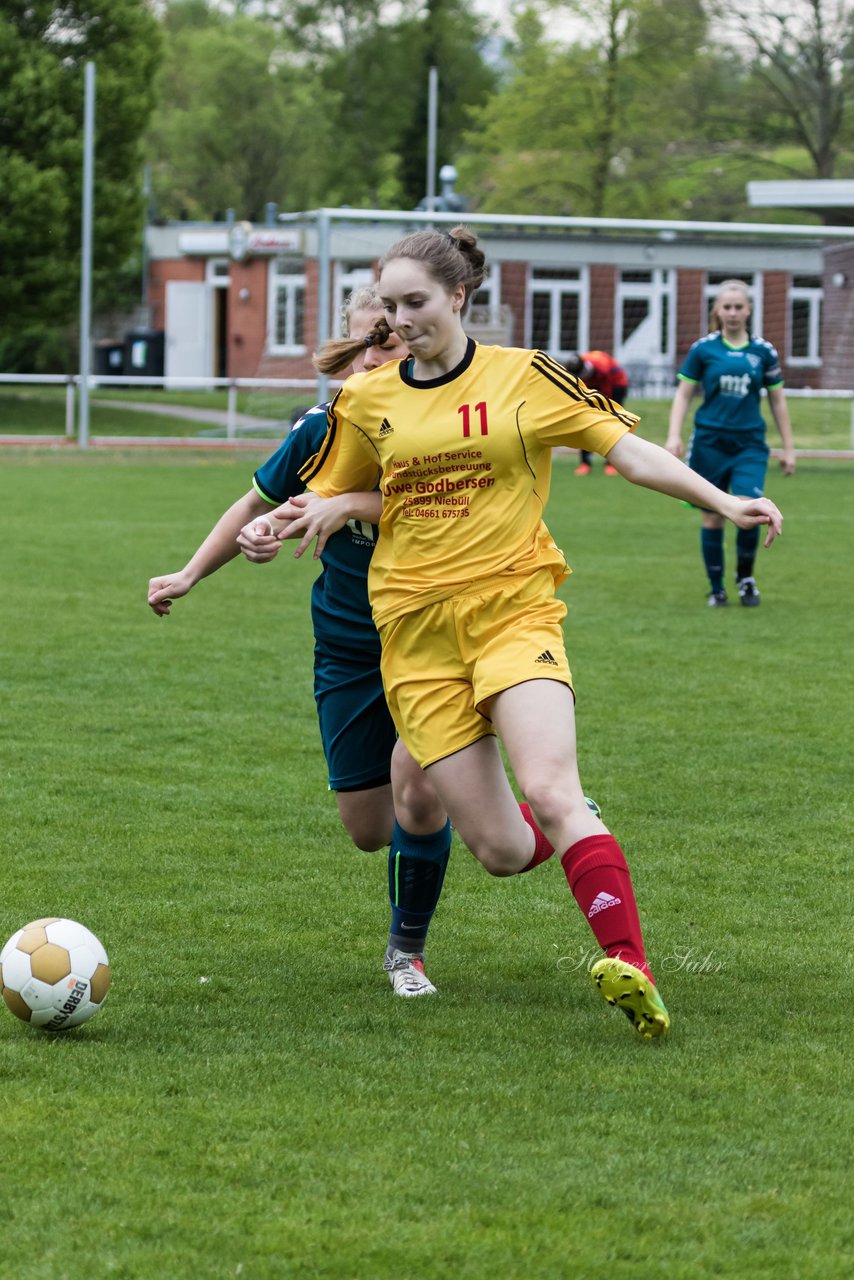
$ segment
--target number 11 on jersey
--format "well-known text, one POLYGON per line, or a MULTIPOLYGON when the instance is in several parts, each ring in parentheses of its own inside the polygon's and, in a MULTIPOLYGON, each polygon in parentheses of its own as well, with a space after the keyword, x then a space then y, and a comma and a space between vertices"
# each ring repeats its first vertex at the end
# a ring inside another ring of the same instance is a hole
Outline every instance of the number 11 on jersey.
MULTIPOLYGON (((472 406, 466 404, 459 407, 458 412, 462 417, 463 427, 462 433, 464 438, 469 438, 471 434, 471 410, 472 406)), ((488 434, 487 407, 485 402, 479 402, 474 407, 475 413, 479 416, 480 426, 480 433, 483 437, 488 434)))

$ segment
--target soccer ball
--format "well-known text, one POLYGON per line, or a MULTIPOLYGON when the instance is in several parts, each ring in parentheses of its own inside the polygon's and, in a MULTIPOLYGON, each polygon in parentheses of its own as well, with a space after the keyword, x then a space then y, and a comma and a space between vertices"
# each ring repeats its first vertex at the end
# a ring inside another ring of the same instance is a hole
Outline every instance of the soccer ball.
POLYGON ((13 934, 0 952, 0 993, 11 1012, 24 1021, 49 1031, 60 1031, 76 1026, 90 1018, 101 1006, 109 989, 111 977, 107 953, 98 938, 81 924, 68 919, 49 917, 29 923, 13 934))

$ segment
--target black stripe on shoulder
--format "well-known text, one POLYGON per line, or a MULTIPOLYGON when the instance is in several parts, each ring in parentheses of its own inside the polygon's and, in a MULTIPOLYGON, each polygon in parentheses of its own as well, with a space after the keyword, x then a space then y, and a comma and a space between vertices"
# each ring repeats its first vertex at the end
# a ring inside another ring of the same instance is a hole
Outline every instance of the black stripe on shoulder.
POLYGON ((586 398, 577 379, 556 362, 539 351, 532 360, 532 367, 567 394, 571 398, 579 401, 586 398))
POLYGON ((541 352, 537 352, 532 363, 533 367, 562 390, 574 401, 584 401, 600 411, 614 417, 625 426, 630 427, 634 424, 635 416, 622 413, 619 406, 602 394, 585 386, 554 359, 541 352))
POLYGON ((335 412, 335 406, 343 388, 341 388, 327 407, 327 434, 318 452, 306 462, 299 472, 300 478, 307 487, 310 482, 322 469, 325 462, 334 443, 338 428, 338 421, 335 412))

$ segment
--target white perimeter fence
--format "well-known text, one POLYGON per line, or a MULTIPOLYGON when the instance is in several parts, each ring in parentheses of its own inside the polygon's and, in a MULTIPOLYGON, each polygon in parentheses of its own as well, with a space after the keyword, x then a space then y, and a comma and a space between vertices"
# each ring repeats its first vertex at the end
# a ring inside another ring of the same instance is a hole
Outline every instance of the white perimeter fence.
MULTIPOLYGON (((112 403, 110 407, 155 415, 182 417, 210 426, 224 416, 225 435, 221 437, 201 434, 182 436, 93 435, 88 443, 95 445, 165 445, 203 447, 249 446, 253 444, 252 431, 257 430, 259 441, 267 443, 274 424, 285 434, 291 420, 285 416, 273 423, 249 422, 238 411, 238 391, 243 390, 265 390, 277 392, 305 392, 305 403, 317 403, 318 383, 315 379, 251 378, 150 376, 92 375, 88 379, 89 392, 109 386, 125 389, 166 388, 167 396, 162 404, 151 403, 137 407, 132 401, 112 403), (201 406, 187 406, 168 400, 168 392, 207 391, 227 388, 227 402, 225 411, 201 406)), ((77 443, 78 403, 81 378, 79 374, 70 375, 0 374, 0 386, 65 386, 64 434, 8 431, 0 419, 0 443, 77 443)))
MULTIPOLYGON (((205 433, 181 435, 91 435, 89 443, 100 447, 157 446, 204 448, 254 447, 270 443, 271 435, 285 436, 292 420, 287 413, 268 422, 238 412, 238 392, 242 390, 264 390, 275 393, 305 392, 305 405, 318 403, 320 389, 316 379, 248 378, 184 378, 152 376, 91 375, 88 380, 89 392, 112 385, 122 389, 165 388, 168 396, 162 404, 149 403, 138 412, 196 419, 208 432, 218 419, 224 423, 224 436, 205 433), (227 405, 224 411, 198 406, 189 407, 169 402, 168 391, 227 389, 227 405)), ((81 379, 79 375, 0 374, 0 386, 64 386, 64 433, 14 432, 0 419, 0 444, 77 444, 77 409, 81 379)), ((849 401, 849 449, 796 449, 799 455, 829 458, 854 458, 854 390, 793 389, 786 387, 787 399, 849 401)), ((115 401, 110 407, 135 410, 131 402, 115 401)), ((672 390, 664 394, 644 398, 670 401, 672 390)))

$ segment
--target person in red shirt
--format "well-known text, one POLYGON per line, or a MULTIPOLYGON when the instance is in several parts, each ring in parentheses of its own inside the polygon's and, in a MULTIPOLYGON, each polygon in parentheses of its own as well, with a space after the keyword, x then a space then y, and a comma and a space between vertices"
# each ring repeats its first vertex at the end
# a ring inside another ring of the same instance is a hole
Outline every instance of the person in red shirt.
MULTIPOLYGON (((611 354, 600 350, 578 353, 572 353, 565 362, 568 371, 578 377, 592 390, 597 391, 616 404, 623 404, 629 388, 629 380, 627 372, 611 354)), ((588 451, 580 450, 580 461, 575 473, 582 476, 590 474, 592 469, 592 456, 588 451)), ((615 468, 606 461, 604 469, 605 475, 612 476, 618 474, 615 468)))

